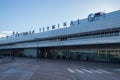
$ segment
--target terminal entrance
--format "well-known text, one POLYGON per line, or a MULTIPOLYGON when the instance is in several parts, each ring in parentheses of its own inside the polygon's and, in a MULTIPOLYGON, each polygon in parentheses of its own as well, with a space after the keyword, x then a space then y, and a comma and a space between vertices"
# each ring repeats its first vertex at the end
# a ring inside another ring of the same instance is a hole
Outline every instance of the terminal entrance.
POLYGON ((76 60, 80 61, 78 60, 91 61, 100 61, 115 62, 119 62, 120 64, 120 49, 71 49, 67 48, 69 49, 65 48, 67 49, 63 48, 65 49, 61 48, 60 49, 58 48, 59 49, 53 48, 42 48, 44 49, 38 48, 39 49, 34 48, 32 49, 15 49, 9 50, 11 49, 5 50, 0 50, 0 56, 10 56, 21 57, 25 57, 30 58, 30 57, 34 58, 38 57, 36 58, 44 58, 57 59, 61 59, 72 60, 76 60))

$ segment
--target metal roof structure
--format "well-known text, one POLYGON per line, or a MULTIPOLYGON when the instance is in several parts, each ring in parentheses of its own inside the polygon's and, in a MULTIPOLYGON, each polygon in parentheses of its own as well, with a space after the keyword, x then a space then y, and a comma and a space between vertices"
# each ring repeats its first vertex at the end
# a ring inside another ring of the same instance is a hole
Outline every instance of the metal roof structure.
POLYGON ((111 29, 111 30, 114 29, 119 29, 120 27, 120 10, 117 11, 109 13, 104 13, 102 16, 100 12, 98 13, 92 14, 95 16, 87 16, 89 17, 84 19, 73 21, 72 23, 69 27, 56 29, 48 31, 41 32, 39 33, 31 34, 15 37, 13 36, 1 39, 0 40, 0 49, 11 48, 11 47, 11 45, 15 45, 13 46, 12 47, 15 48, 23 48, 32 47, 36 47, 36 44, 36 43, 40 45, 37 45, 37 46, 41 47, 54 46, 61 46, 68 45, 66 46, 73 45, 77 45, 92 44, 96 44, 113 43, 120 43, 120 36, 112 37, 99 38, 93 39, 95 38, 89 39, 90 38, 86 39, 73 40, 65 41, 54 42, 44 41, 40 41, 41 39, 45 39, 57 37, 68 35, 84 33, 97 31, 111 29), (87 19, 90 18, 90 20, 87 19))

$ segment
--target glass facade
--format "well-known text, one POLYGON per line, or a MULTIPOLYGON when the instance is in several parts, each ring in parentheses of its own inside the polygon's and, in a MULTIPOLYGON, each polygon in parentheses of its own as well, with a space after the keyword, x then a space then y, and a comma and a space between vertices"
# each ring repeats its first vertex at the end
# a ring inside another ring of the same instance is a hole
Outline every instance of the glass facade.
POLYGON ((21 50, 18 49, 16 50, 7 49, 9 50, 0 50, 0 57, 3 56, 1 57, 13 56, 20 57, 24 57, 24 50, 19 49, 21 50))
MULTIPOLYGON (((37 54, 36 57, 41 58, 46 58, 59 59, 74 60, 78 60, 93 61, 103 61, 116 63, 120 63, 120 49, 49 49, 45 48, 47 49, 33 49, 38 52, 35 54, 37 54)), ((28 55, 31 55, 30 51, 27 51, 26 53, 26 49, 21 49, 19 50, 1 50, 0 53, 1 53, 0 56, 9 56, 13 55, 17 57, 31 57, 28 55)))
POLYGON ((114 49, 113 50, 111 49, 53 49, 49 51, 46 51, 44 52, 48 54, 46 55, 50 55, 46 57, 48 58, 61 59, 79 60, 94 61, 100 61, 115 62, 120 62, 120 49, 116 49, 118 50, 114 49))

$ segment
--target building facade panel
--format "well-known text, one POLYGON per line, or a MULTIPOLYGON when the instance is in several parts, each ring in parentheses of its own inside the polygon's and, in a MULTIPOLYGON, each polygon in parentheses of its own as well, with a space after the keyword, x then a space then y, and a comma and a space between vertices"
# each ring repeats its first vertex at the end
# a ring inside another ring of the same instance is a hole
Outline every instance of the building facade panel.
POLYGON ((0 40, 0 56, 11 56, 11 54, 15 56, 26 57, 32 57, 60 59, 68 59, 77 60, 96 61, 104 61, 120 63, 120 19, 120 10, 117 11, 102 15, 99 15, 102 13, 96 13, 95 12, 94 17, 89 17, 85 19, 75 21, 71 21, 70 27, 63 28, 46 31, 39 33, 24 35, 15 37, 14 35, 1 39, 0 40))

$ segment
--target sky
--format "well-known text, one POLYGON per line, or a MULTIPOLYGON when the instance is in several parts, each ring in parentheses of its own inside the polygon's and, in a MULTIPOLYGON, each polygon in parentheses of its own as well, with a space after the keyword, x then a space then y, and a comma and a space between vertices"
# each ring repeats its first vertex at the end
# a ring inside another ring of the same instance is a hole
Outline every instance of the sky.
POLYGON ((0 37, 2 37, 10 34, 14 31, 19 32, 24 32, 32 30, 35 30, 35 32, 39 32, 39 28, 48 27, 46 26, 52 27, 52 25, 55 25, 60 24, 61 27, 63 24, 63 22, 67 22, 68 25, 72 19, 72 21, 79 19, 87 18, 88 14, 93 13, 99 12, 101 11, 110 12, 118 10, 120 10, 120 0, 0 0, 0 37))

